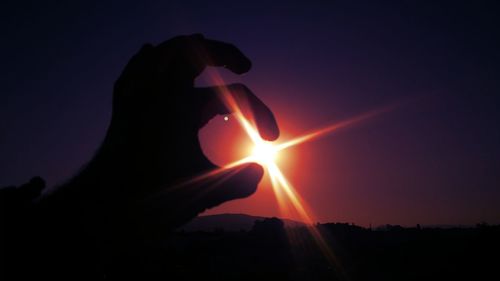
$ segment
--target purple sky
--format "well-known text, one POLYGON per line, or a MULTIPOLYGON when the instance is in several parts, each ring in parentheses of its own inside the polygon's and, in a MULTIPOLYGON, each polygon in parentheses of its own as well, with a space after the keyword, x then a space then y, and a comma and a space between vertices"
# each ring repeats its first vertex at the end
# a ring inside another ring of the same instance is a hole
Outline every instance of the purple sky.
MULTIPOLYGON (((246 84, 273 109, 286 135, 296 135, 390 103, 411 99, 415 100, 392 112, 343 131, 297 148, 287 173, 321 221, 346 221, 362 224, 471 224, 479 222, 500 223, 500 83, 499 5, 478 1, 460 2, 406 1, 394 6, 373 4, 369 1, 274 1, 177 1, 132 2, 71 1, 65 4, 55 1, 9 2, 1 8, 0 19, 2 29, 0 111, 0 186, 23 183, 36 174, 45 177, 50 187, 67 179, 91 158, 103 138, 110 118, 112 86, 128 59, 146 42, 157 43, 179 34, 202 33, 207 37, 234 43, 253 61, 253 69, 245 76, 225 75, 228 82, 240 81, 246 84)), ((262 215, 277 215, 271 203, 266 201, 266 190, 259 191, 255 198, 222 206, 221 211, 244 212, 262 215)))

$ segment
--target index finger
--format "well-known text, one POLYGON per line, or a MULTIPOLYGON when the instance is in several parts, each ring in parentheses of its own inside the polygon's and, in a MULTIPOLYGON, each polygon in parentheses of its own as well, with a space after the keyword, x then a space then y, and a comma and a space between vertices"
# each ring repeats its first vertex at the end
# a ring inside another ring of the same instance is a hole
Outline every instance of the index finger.
POLYGON ((250 70, 251 66, 251 62, 238 48, 231 44, 215 40, 205 38, 200 34, 185 36, 179 36, 162 43, 155 48, 159 57, 163 59, 162 61, 166 64, 167 70, 178 75, 181 75, 183 80, 186 79, 193 80, 203 71, 206 66, 217 66, 224 67, 237 74, 241 74, 250 70))
POLYGON ((206 63, 212 66, 222 66, 228 69, 237 74, 241 74, 249 71, 251 67, 251 61, 235 46, 231 44, 219 41, 208 39, 204 39, 204 43, 207 53, 211 60, 206 63))
POLYGON ((249 106, 253 116, 257 130, 263 139, 269 141, 273 141, 277 139, 280 133, 278 125, 273 113, 249 88, 242 84, 232 84, 228 85, 221 85, 204 88, 196 88, 195 91, 205 107, 201 114, 200 127, 204 126, 211 119, 218 114, 224 114, 233 113, 242 104, 246 104, 249 106), (236 102, 233 105, 231 101, 236 102))

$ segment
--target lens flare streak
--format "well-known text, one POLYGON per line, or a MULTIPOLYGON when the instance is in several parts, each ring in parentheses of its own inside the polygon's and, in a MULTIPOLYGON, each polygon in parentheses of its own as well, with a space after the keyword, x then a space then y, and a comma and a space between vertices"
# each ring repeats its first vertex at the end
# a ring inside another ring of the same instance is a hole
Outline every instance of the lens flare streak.
POLYGON ((195 182, 211 177, 227 170, 249 162, 257 162, 262 165, 267 170, 271 180, 271 184, 279 206, 281 211, 288 210, 289 205, 295 210, 303 222, 306 224, 309 231, 319 248, 331 264, 335 265, 337 270, 337 274, 340 279, 345 279, 346 276, 338 260, 317 227, 313 224, 317 221, 314 217, 312 212, 304 201, 287 179, 274 160, 274 155, 283 150, 315 139, 332 133, 337 130, 356 124, 386 112, 394 109, 396 105, 389 106, 367 112, 349 119, 339 122, 311 132, 280 144, 274 145, 264 141, 260 136, 256 128, 252 123, 251 119, 247 118, 243 113, 231 92, 224 84, 223 80, 218 73, 213 73, 211 79, 216 85, 220 85, 217 88, 222 101, 244 130, 254 145, 253 154, 249 156, 189 180, 189 182, 195 182), (273 154, 271 157, 260 154, 265 153, 273 154))
POLYGON ((306 225, 311 235, 319 248, 329 262, 336 267, 339 279, 345 279, 346 276, 339 261, 318 229, 314 224, 316 221, 311 211, 303 200, 286 178, 274 160, 274 156, 280 151, 325 135, 338 129, 343 128, 373 117, 388 110, 387 108, 372 111, 338 123, 328 126, 324 128, 296 138, 278 145, 273 145, 261 139, 256 128, 251 123, 242 113, 240 109, 228 90, 224 88, 219 88, 222 90, 221 95, 225 100, 225 104, 234 112, 235 118, 245 131, 254 144, 253 154, 241 160, 229 164, 224 168, 233 167, 243 162, 257 162, 263 165, 267 170, 271 180, 271 184, 281 211, 288 210, 287 206, 289 201, 300 218, 306 225))
POLYGON ((376 116, 394 109, 396 105, 392 105, 380 109, 376 109, 343 121, 338 122, 333 124, 296 138, 278 145, 275 150, 280 151, 293 146, 303 143, 328 134, 332 133, 337 130, 347 127, 366 120, 376 116))

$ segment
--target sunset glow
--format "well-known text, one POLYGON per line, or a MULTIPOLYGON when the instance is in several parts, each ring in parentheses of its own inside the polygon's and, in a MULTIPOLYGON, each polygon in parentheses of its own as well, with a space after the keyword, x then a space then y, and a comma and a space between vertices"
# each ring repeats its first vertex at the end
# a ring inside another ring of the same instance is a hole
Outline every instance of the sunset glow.
MULTIPOLYGON (((283 216, 289 216, 290 210, 298 215, 301 221, 305 223, 311 235, 319 248, 331 264, 335 264, 339 268, 338 260, 319 230, 313 225, 317 221, 314 216, 312 211, 283 173, 276 162, 278 155, 288 148, 307 142, 334 132, 339 129, 358 123, 394 108, 393 106, 371 111, 354 117, 347 120, 336 123, 284 142, 278 143, 265 141, 261 138, 253 120, 248 119, 243 115, 242 111, 227 88, 221 86, 221 97, 225 98, 224 102, 230 109, 233 113, 236 119, 252 142, 253 145, 248 156, 227 165, 220 169, 222 171, 235 167, 243 163, 256 162, 263 166, 267 171, 270 178, 271 186, 275 194, 276 199, 283 216)), ((338 274, 343 274, 341 269, 338 274)))
POLYGON ((259 163, 264 166, 268 166, 272 164, 276 159, 278 155, 278 149, 272 143, 264 141, 260 141, 262 142, 255 143, 251 154, 251 160, 256 162, 259 163))
MULTIPOLYGON (((180 185, 187 184, 207 179, 243 164, 255 162, 264 167, 269 177, 272 190, 273 190, 282 217, 290 217, 292 214, 296 216, 305 224, 314 240, 327 259, 333 264, 338 264, 338 261, 320 232, 314 225, 317 221, 311 209, 303 199, 280 168, 278 164, 280 155, 284 154, 287 149, 332 133, 342 128, 348 127, 371 118, 394 108, 394 106, 373 110, 346 120, 334 123, 325 127, 285 141, 278 141, 272 142, 264 140, 260 135, 257 124, 252 112, 244 111, 245 107, 241 107, 240 102, 247 106, 246 101, 236 100, 235 96, 242 93, 233 93, 225 84, 221 77, 216 73, 212 73, 211 79, 215 84, 220 85, 216 87, 219 97, 231 113, 234 119, 241 127, 250 141, 251 145, 246 148, 247 154, 240 159, 224 165, 217 169, 188 180, 180 185)), ((222 118, 226 121, 230 118, 227 115, 222 118)))

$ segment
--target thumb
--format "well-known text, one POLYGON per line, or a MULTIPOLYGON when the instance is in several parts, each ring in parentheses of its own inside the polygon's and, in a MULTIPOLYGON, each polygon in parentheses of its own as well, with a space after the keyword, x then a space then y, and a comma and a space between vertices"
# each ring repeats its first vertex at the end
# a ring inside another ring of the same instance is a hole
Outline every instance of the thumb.
POLYGON ((250 196, 255 192, 264 172, 263 168, 259 164, 253 163, 247 163, 227 170, 205 184, 199 186, 197 194, 194 199, 194 202, 201 203, 204 209, 212 208, 227 201, 244 198, 250 196))
POLYGON ((142 211, 136 214, 146 223, 154 223, 160 221, 172 227, 178 226, 190 220, 207 209, 214 207, 228 201, 247 197, 254 193, 264 173, 263 167, 255 163, 246 163, 230 169, 227 169, 214 175, 192 183, 168 189, 153 196, 148 197, 141 205, 142 211))

